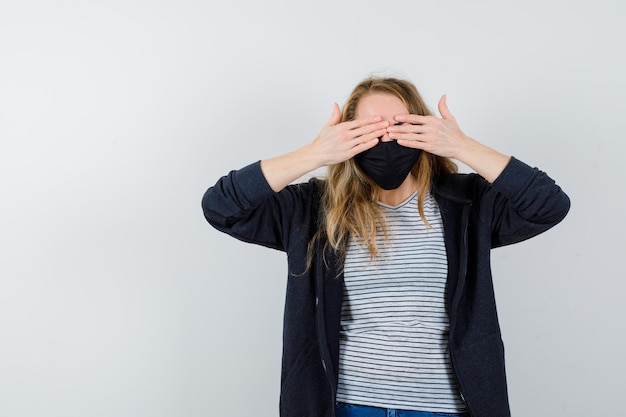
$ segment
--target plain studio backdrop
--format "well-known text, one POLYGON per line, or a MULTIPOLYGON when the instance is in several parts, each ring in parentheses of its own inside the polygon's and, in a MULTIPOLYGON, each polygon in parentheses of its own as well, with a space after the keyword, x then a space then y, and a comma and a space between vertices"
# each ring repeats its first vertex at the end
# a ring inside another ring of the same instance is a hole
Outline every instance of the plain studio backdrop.
POLYGON ((442 93, 466 134, 548 172, 571 195, 572 210, 562 224, 533 240, 493 251, 493 270, 507 359, 511 405, 514 416, 607 416, 622 411, 625 365, 624 188, 622 184, 626 82, 626 5, 621 1, 307 1, 45 1, 3 0, 0 4, 0 416, 276 416, 278 412, 282 318, 287 263, 283 253, 242 243, 209 228, 199 206, 203 192, 229 170, 290 151, 312 140, 331 113, 333 102, 343 104, 353 86, 369 74, 407 77, 416 84, 433 110, 442 93))

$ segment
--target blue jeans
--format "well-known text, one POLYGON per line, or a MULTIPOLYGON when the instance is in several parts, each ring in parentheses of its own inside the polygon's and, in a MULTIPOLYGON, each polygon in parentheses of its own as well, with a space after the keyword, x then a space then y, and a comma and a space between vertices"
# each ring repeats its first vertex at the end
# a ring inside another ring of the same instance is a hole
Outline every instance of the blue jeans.
POLYGON ((356 405, 337 402, 336 409, 336 417, 466 417, 470 415, 466 413, 460 414, 441 413, 405 410, 380 408, 369 406, 356 405))

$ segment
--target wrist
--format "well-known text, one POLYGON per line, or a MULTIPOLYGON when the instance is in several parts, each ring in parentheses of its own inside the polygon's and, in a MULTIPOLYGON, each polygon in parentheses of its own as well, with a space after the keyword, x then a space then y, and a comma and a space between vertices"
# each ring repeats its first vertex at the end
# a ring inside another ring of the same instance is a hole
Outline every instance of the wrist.
POLYGON ((481 152, 481 148, 486 148, 486 147, 474 139, 465 135, 458 150, 456 154, 453 158, 466 165, 468 165, 468 162, 472 159, 472 155, 474 155, 481 152))
POLYGON ((475 171, 489 182, 493 182, 500 174, 504 169, 510 160, 510 156, 501 153, 471 138, 467 137, 466 145, 465 145, 457 158, 455 158, 475 171))
POLYGON ((306 170, 305 174, 309 172, 313 171, 326 165, 325 161, 321 158, 315 150, 313 144, 309 143, 298 149, 293 152, 295 162, 304 170, 306 170))

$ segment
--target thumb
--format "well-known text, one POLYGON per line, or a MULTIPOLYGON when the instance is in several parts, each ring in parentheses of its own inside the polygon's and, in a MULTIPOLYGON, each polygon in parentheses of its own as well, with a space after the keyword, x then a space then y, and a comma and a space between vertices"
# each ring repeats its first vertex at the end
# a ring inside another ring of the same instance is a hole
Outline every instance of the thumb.
POLYGON ((446 95, 442 95, 442 96, 439 101, 438 106, 439 113, 440 113, 443 119, 448 119, 455 120, 454 116, 452 115, 447 106, 446 101, 446 95))
POLYGON ((329 119, 326 124, 328 126, 332 126, 338 124, 341 119, 342 113, 337 103, 334 103, 333 111, 329 119))

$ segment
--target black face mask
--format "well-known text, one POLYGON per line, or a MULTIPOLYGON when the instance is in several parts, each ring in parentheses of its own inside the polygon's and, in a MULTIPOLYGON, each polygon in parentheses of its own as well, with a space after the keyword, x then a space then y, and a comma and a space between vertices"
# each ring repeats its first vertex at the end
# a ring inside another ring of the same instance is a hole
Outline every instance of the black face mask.
POLYGON ((407 147, 400 145, 394 140, 386 142, 380 142, 373 147, 355 156, 355 160, 357 164, 377 185, 386 190, 390 190, 398 188, 406 178, 421 154, 422 150, 407 147))

